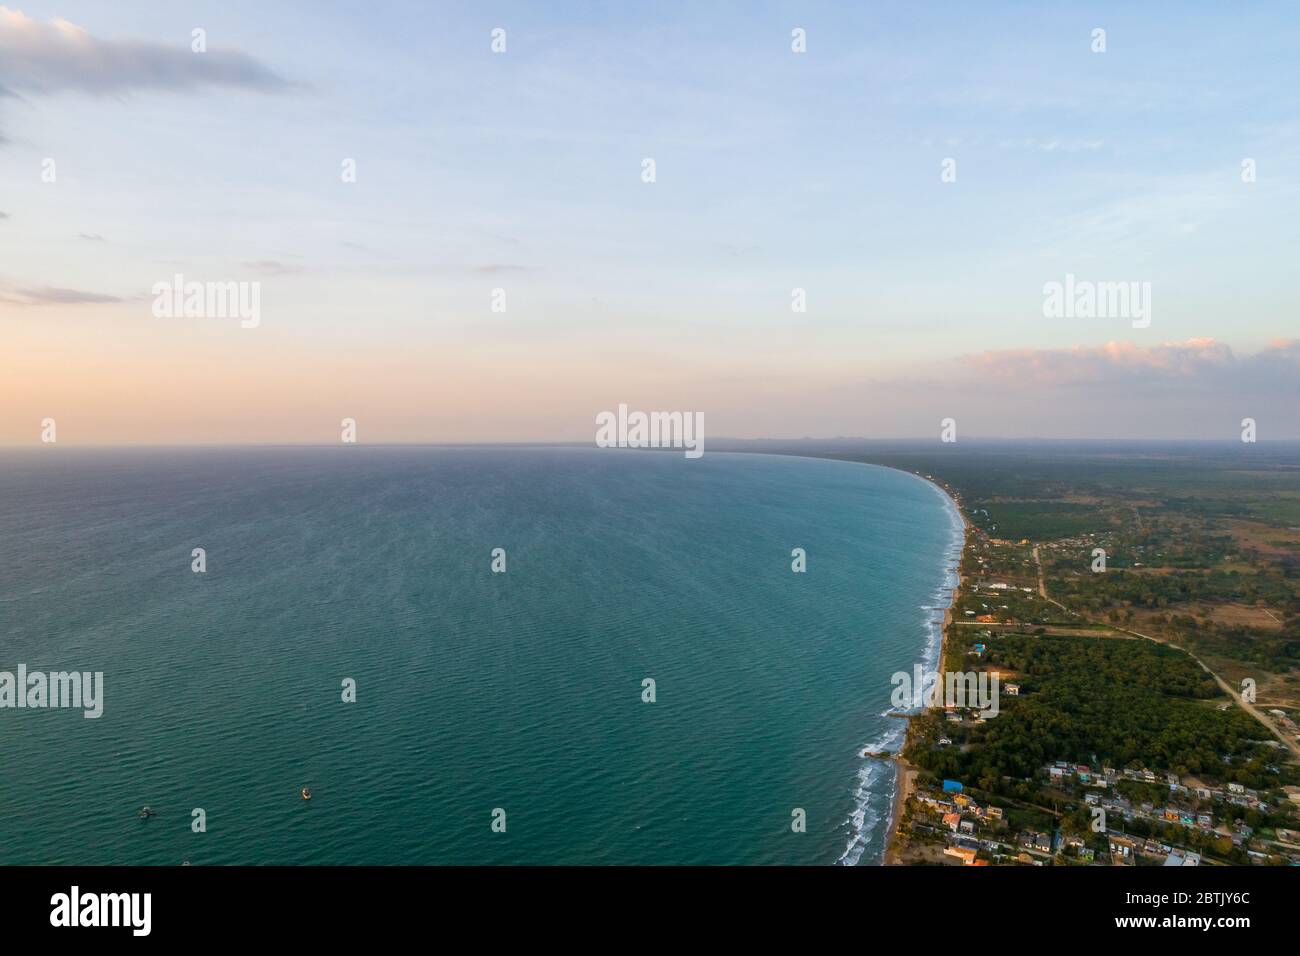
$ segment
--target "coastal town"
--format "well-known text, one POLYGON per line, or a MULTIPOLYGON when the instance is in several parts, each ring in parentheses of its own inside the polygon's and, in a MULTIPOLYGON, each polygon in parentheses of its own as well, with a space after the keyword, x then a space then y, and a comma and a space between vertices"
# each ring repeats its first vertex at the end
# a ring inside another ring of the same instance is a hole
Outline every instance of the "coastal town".
POLYGON ((901 753, 873 755, 896 761, 899 781, 885 859, 886 864, 970 866, 1133 866, 1300 865, 1300 718, 1290 660, 1267 660, 1277 638, 1291 636, 1297 609, 1290 527, 1254 533, 1284 544, 1270 551, 1245 547, 1210 521, 1198 528, 1182 514, 1171 516, 1151 503, 1092 532, 1046 508, 1037 528, 1005 503, 973 501, 959 483, 917 470, 952 496, 968 524, 959 577, 944 623, 941 673, 949 678, 948 693, 909 717, 908 739, 901 753), (951 699, 952 676, 971 685, 995 674, 996 701, 951 699), (1180 591, 1168 585, 1186 576, 1180 591))
MULTIPOLYGON (((1014 802, 1005 807, 967 795, 961 781, 943 780, 938 788, 918 788, 908 804, 908 849, 898 862, 915 863, 935 862, 977 866, 995 864, 1200 866, 1204 855, 1214 862, 1300 864, 1300 831, 1281 827, 1256 831, 1270 819, 1272 809, 1257 791, 1234 784, 1213 788, 1174 774, 1159 775, 1150 770, 1099 768, 1059 761, 1044 768, 1038 782, 1055 797, 1056 809, 1050 811, 1014 802), (1087 808, 1087 818, 1066 811, 1058 824, 1055 818, 1066 808, 1087 808), (1126 792, 1149 793, 1155 800, 1125 796, 1126 792)), ((1300 802, 1300 787, 1285 787, 1285 800, 1300 802)))

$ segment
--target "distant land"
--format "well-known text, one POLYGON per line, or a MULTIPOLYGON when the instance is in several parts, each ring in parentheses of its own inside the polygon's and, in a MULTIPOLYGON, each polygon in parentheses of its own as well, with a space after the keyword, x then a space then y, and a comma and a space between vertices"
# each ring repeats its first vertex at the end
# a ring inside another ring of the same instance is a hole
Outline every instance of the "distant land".
POLYGON ((1300 443, 1073 441, 876 442, 856 439, 743 442, 714 439, 711 448, 827 457, 885 464, 929 476, 954 494, 969 524, 960 585, 945 636, 943 672, 999 671, 1003 690, 999 716, 981 720, 974 708, 933 707, 912 721, 899 775, 907 784, 889 860, 911 864, 1160 865, 1300 863, 1300 727, 1300 443))

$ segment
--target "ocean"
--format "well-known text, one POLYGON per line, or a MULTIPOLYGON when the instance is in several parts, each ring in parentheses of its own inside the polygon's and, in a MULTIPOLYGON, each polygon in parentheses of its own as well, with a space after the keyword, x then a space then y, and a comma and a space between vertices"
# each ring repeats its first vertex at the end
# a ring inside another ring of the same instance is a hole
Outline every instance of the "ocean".
POLYGON ((712 452, 692 461, 679 454, 570 448, 341 445, 337 447, 85 450, 57 447, 0 451, 0 670, 103 672, 102 717, 88 720, 80 708, 0 708, 0 864, 820 864, 880 862, 894 781, 892 765, 861 757, 863 747, 897 747, 904 724, 889 711, 892 673, 932 662, 960 548, 960 518, 938 487, 905 472, 841 461, 712 452), (793 548, 805 549, 807 572, 792 572, 793 548), (493 549, 504 549, 505 573, 493 572, 493 549), (206 571, 193 572, 194 548, 203 548, 206 571))

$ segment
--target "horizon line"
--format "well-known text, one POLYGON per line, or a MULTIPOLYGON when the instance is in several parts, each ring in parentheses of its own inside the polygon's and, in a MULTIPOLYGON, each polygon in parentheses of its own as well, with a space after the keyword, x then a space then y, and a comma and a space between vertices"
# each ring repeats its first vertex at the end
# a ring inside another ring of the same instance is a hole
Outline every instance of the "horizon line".
MULTIPOLYGON (((1300 445, 1300 438, 1259 439, 1253 443, 1231 438, 1137 438, 968 436, 953 442, 944 442, 931 437, 901 437, 875 438, 862 436, 734 438, 727 435, 708 439, 706 443, 754 444, 759 443, 801 443, 936 444, 943 447, 971 444, 1032 444, 1193 445, 1300 445)), ((348 442, 292 441, 130 442, 105 443, 43 442, 37 441, 27 443, 0 443, 0 451, 63 446, 86 450, 119 449, 224 448, 328 448, 344 445, 376 447, 544 447, 599 448, 593 441, 563 440, 517 440, 439 441, 433 440, 348 442)), ((674 447, 648 448, 613 448, 600 450, 633 452, 680 451, 674 447)))

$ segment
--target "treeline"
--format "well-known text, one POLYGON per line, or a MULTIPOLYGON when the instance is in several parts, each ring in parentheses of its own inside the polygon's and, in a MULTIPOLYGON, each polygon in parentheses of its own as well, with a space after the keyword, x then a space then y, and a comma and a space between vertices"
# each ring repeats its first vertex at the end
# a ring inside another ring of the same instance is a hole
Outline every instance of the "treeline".
POLYGON ((1274 673, 1285 673, 1300 665, 1300 626, 1293 619, 1279 632, 1270 632, 1235 626, 1203 624, 1192 619, 1176 621, 1168 630, 1179 635, 1194 652, 1203 657, 1212 656, 1255 665, 1264 670, 1274 673))
POLYGON ((1045 765, 1056 760, 1199 775, 1212 780, 1236 781, 1257 788, 1276 785, 1279 777, 1268 772, 1269 751, 1257 743, 1267 732, 1237 707, 1221 712, 1208 702, 1219 695, 1212 678, 1184 653, 1141 640, 1017 635, 995 635, 987 640, 986 665, 991 670, 1015 671, 1021 697, 1000 696, 1001 713, 982 724, 936 726, 932 734, 916 735, 908 759, 939 777, 952 777, 989 791, 1004 791, 1003 777, 1031 778, 1045 765), (948 734, 953 746, 934 746, 935 734, 948 734))
POLYGON ((1286 606, 1294 600, 1294 585, 1281 575, 1245 574, 1235 571, 1174 572, 1166 574, 1152 574, 1113 569, 1101 574, 1062 575, 1053 579, 1052 588, 1058 598, 1095 610, 1124 605, 1152 608, 1162 608, 1187 603, 1262 603, 1272 606, 1286 606))

